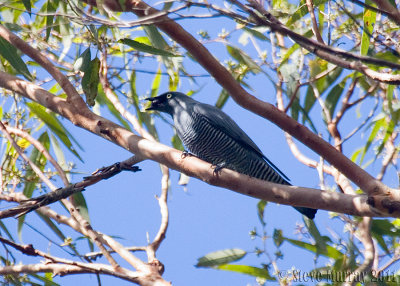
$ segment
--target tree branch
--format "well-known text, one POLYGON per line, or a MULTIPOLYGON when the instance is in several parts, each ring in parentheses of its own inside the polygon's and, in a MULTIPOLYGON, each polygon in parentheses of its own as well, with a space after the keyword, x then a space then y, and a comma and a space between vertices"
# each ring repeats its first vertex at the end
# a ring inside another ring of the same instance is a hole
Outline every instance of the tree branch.
MULTIPOLYGON (((375 179, 361 168, 338 151, 328 143, 305 127, 278 110, 272 105, 261 101, 256 98, 243 89, 240 85, 210 52, 189 33, 185 31, 182 27, 165 16, 165 22, 154 24, 189 51, 192 55, 216 80, 222 86, 227 90, 235 101, 243 107, 271 121, 306 145, 324 158, 342 173, 360 187, 365 192, 370 195, 378 193, 389 194, 394 199, 400 195, 397 191, 392 191, 386 186, 375 179)), ((159 11, 138 0, 133 0, 125 2, 125 6, 123 10, 117 1, 110 0, 103 2, 107 7, 119 11, 131 11, 140 16, 146 16, 159 11)), ((94 1, 88 0, 88 4, 97 5, 94 1)))
MULTIPOLYGON (((370 197, 368 201, 379 211, 372 209, 367 203, 367 196, 348 196, 341 194, 332 194, 313 189, 282 186, 259 180, 228 170, 223 169, 219 176, 214 176, 210 164, 193 157, 181 158, 181 152, 159 143, 150 141, 135 135, 118 125, 93 113, 84 112, 83 114, 65 101, 32 84, 0 71, 0 86, 19 93, 24 96, 42 103, 46 107, 63 116, 78 126, 96 134, 122 147, 139 156, 153 160, 211 184, 227 188, 254 197, 278 203, 324 209, 356 215, 365 216, 380 216, 384 215, 395 216, 400 215, 400 207, 397 202, 395 192, 390 194, 390 189, 380 182, 376 180, 317 136, 317 140, 308 140, 309 136, 316 136, 303 126, 299 124, 271 105, 264 103, 260 107, 264 107, 280 119, 284 119, 283 125, 292 133, 303 135, 302 139, 311 145, 317 144, 316 149, 322 150, 321 154, 341 154, 331 161, 339 163, 338 168, 344 169, 346 174, 367 191, 370 197), (332 198, 332 202, 327 203, 328 198, 332 198), (337 196, 341 198, 341 202, 337 201, 337 196), (391 197, 384 193, 388 191, 391 197), (375 195, 384 192, 381 196, 375 195), (319 146, 318 142, 322 142, 319 146)), ((252 101, 260 102, 253 97, 252 101)), ((264 114, 265 110, 257 110, 264 114)))

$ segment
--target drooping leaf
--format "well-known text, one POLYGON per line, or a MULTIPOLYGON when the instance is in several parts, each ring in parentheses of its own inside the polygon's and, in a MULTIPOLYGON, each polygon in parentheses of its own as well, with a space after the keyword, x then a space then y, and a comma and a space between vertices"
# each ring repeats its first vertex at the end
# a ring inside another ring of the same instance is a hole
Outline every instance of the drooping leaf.
POLYGON ((52 27, 53 29, 54 13, 56 12, 59 1, 60 0, 48 0, 46 4, 46 11, 47 15, 45 19, 46 19, 46 35, 45 39, 47 42, 49 38, 51 33, 52 27))
MULTIPOLYGON (((300 48, 300 45, 296 43, 295 43, 288 49, 282 58, 280 65, 282 66, 283 64, 287 63, 287 62, 292 54, 298 49, 300 48)), ((309 38, 313 36, 313 34, 312 30, 308 30, 307 32, 303 34, 304 37, 309 38)))
MULTIPOLYGON (((4 223, 0 220, 0 227, 2 230, 7 236, 11 241, 14 241, 14 239, 8 229, 4 223)), ((4 235, 0 230, 1 235, 4 236, 4 235)))
MULTIPOLYGON (((372 10, 367 7, 364 7, 363 18, 363 31, 361 41, 360 54, 363 55, 367 55, 369 49, 371 38, 376 20, 376 11, 372 10)), ((376 7, 376 5, 373 1, 369 0, 365 0, 365 4, 374 7, 376 7)))
POLYGON ((384 129, 386 125, 386 120, 384 116, 383 118, 376 120, 375 119, 374 125, 368 138, 366 145, 364 146, 360 161, 360 165, 362 163, 367 152, 372 144, 373 141, 376 140, 379 130, 384 129))
POLYGON ((251 28, 243 27, 242 29, 256 38, 263 41, 269 41, 269 38, 266 36, 261 32, 255 28, 251 28))
POLYGON ((77 58, 74 64, 74 70, 76 71, 80 71, 85 72, 89 69, 91 62, 91 51, 89 46, 78 58, 77 58))
MULTIPOLYGON (((60 229, 50 218, 45 215, 44 215, 38 211, 36 211, 37 214, 48 226, 57 236, 61 241, 65 241, 67 239, 66 237, 60 229)), ((75 244, 68 244, 68 247, 73 251, 75 255, 80 256, 80 255, 75 246, 73 245, 75 244)))
POLYGON ((4 38, 0 37, 0 55, 5 58, 16 71, 21 74, 26 78, 32 82, 33 78, 28 69, 26 65, 17 52, 17 49, 7 41, 4 38))
POLYGON ((261 224, 265 226, 266 224, 264 220, 264 211, 267 204, 267 201, 264 200, 260 200, 257 204, 257 211, 258 217, 261 223, 261 224))
POLYGON ((119 41, 139 51, 144 52, 155 55, 159 55, 169 57, 178 57, 182 56, 165 50, 164 50, 145 44, 131 39, 125 38, 119 41))
POLYGON ((254 61, 250 56, 240 49, 237 48, 230 45, 227 45, 226 47, 229 54, 236 60, 240 63, 244 64, 245 65, 249 68, 252 73, 258 73, 262 71, 258 64, 255 62, 254 61))
POLYGON ((31 6, 32 8, 31 4, 31 1, 29 0, 22 0, 23 3, 26 9, 30 14, 31 12, 31 6))
POLYGON ((82 149, 79 143, 75 139, 61 123, 57 118, 53 112, 49 112, 42 106, 34 102, 28 102, 26 104, 30 111, 46 124, 46 125, 61 141, 78 159, 82 161, 81 157, 79 155, 73 146, 71 140, 73 140, 78 147, 82 149))
POLYGON ((327 96, 325 101, 325 105, 328 110, 330 117, 332 118, 333 115, 339 99, 342 93, 345 86, 345 81, 342 82, 334 86, 330 91, 327 96))
POLYGON ((228 92, 224 89, 222 89, 216 103, 215 104, 216 107, 220 109, 222 109, 225 104, 229 98, 230 96, 228 92))
MULTIPOLYGON (((286 26, 290 26, 300 19, 302 18, 309 13, 309 11, 305 0, 301 0, 299 4, 298 9, 294 12, 286 23, 286 26)), ((314 0, 313 2, 314 6, 318 6, 327 2, 329 0, 314 0)))
POLYGON ((222 264, 226 264, 231 262, 236 261, 244 257, 247 253, 247 252, 241 249, 235 249, 230 249, 222 250, 210 253, 204 256, 199 258, 197 264, 194 266, 199 267, 210 267, 217 266, 222 264))
MULTIPOLYGON (((43 276, 33 273, 30 273, 29 276, 31 276, 43 282, 43 284, 41 285, 48 286, 59 286, 61 285, 53 281, 53 274, 51 273, 45 273, 45 275, 43 276)), ((30 285, 38 285, 40 284, 33 283, 32 280, 30 285)))
POLYGON ((339 259, 344 256, 343 255, 340 251, 333 247, 329 245, 326 245, 326 250, 321 252, 320 249, 317 249, 317 246, 312 244, 301 241, 288 238, 285 237, 284 240, 287 241, 292 244, 297 246, 315 253, 321 255, 335 259, 339 259))
POLYGON ((282 235, 282 230, 280 229, 274 229, 273 238, 274 244, 279 248, 282 243, 284 240, 283 233, 282 235))
MULTIPOLYGON (((36 174, 29 165, 27 168, 26 173, 27 182, 26 182, 23 190, 23 194, 28 198, 31 198, 34 190, 38 181, 36 177, 36 174)), ((31 151, 30 160, 42 171, 43 171, 46 165, 47 161, 46 157, 37 149, 35 148, 31 151)), ((50 142, 49 137, 47 132, 43 132, 39 137, 38 140, 44 147, 47 151, 49 150, 50 146, 50 142)))
POLYGON ((153 97, 157 96, 159 92, 159 88, 161 83, 161 69, 158 69, 158 70, 153 80, 151 88, 151 97, 153 97))
POLYGON ((136 91, 136 73, 133 71, 131 75, 130 82, 132 101, 137 113, 139 121, 140 124, 144 124, 146 127, 149 133, 157 140, 158 140, 158 133, 156 128, 155 128, 153 119, 149 113, 141 111, 141 107, 139 103, 139 97, 136 91))
POLYGON ((269 281, 276 281, 276 278, 272 277, 267 269, 245 265, 225 264, 216 267, 217 269, 222 270, 236 272, 238 273, 250 275, 256 277, 263 278, 269 281))
POLYGON ((101 84, 96 98, 96 101, 102 106, 107 106, 108 110, 119 122, 122 125, 128 130, 131 130, 131 127, 124 117, 122 117, 121 113, 117 110, 110 100, 108 99, 103 90, 101 86, 101 84))
POLYGON ((184 148, 183 144, 182 142, 176 133, 176 131, 173 137, 172 135, 171 142, 173 147, 178 150, 182 150, 183 152, 184 148))
POLYGON ((84 75, 82 79, 82 88, 85 94, 86 98, 86 102, 89 106, 93 107, 95 104, 95 99, 97 95, 98 91, 99 79, 100 61, 96 56, 90 63, 89 67, 85 70, 84 75))
POLYGON ((305 225, 307 228, 311 236, 312 236, 316 243, 318 255, 320 253, 326 252, 326 238, 323 237, 320 233, 314 221, 306 218, 303 218, 305 225))
MULTIPOLYGON (((28 198, 31 198, 34 191, 39 181, 36 174, 33 170, 30 165, 27 168, 25 176, 27 181, 26 182, 23 190, 23 194, 28 198)), ((34 148, 31 153, 30 159, 42 172, 47 164, 47 159, 38 149, 34 148)), ((47 132, 43 132, 39 137, 38 140, 43 146, 49 152, 50 144, 50 140, 47 132)), ((22 228, 24 224, 25 219, 25 215, 18 217, 18 223, 17 232, 20 240, 22 241, 22 228)))
POLYGON ((82 193, 80 192, 79 192, 72 195, 72 199, 75 205, 84 219, 90 223, 90 218, 87 204, 85 199, 82 193))

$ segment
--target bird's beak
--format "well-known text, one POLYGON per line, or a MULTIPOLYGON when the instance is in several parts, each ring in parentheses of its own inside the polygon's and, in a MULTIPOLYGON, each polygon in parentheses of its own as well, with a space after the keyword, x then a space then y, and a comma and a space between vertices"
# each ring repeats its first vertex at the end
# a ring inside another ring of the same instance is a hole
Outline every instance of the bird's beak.
POLYGON ((158 101, 157 98, 153 97, 148 97, 150 98, 145 98, 145 100, 147 100, 151 102, 151 104, 146 107, 145 110, 148 111, 152 110, 156 110, 157 102, 158 101))

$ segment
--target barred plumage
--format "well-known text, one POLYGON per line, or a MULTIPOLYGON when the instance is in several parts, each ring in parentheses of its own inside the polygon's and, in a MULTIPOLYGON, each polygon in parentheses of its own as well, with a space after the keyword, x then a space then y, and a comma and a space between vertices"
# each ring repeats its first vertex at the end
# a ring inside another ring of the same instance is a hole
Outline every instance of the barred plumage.
MULTIPOLYGON (((203 160, 217 166, 227 168, 260 179, 269 181, 280 184, 290 185, 289 180, 274 164, 265 157, 257 146, 235 122, 231 118, 216 107, 198 102, 191 98, 181 93, 175 92, 168 92, 156 97, 147 99, 152 101, 151 107, 146 110, 156 110, 170 114, 173 118, 175 127, 178 135, 188 150, 193 154, 203 160)), ((296 207, 297 210, 311 219, 315 216, 316 210, 302 207, 296 207)))

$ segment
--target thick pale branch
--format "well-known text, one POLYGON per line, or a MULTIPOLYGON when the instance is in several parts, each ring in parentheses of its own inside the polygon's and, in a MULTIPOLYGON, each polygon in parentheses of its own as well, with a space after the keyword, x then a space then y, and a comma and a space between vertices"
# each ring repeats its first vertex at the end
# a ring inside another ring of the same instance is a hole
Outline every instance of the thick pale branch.
MULTIPOLYGON (((246 195, 278 203, 322 209, 362 216, 400 216, 400 207, 386 195, 373 197, 369 197, 369 202, 381 211, 374 210, 368 205, 366 196, 353 196, 331 193, 312 189, 283 186, 259 180, 228 170, 222 169, 220 176, 215 176, 210 164, 193 157, 182 158, 181 152, 157 142, 147 140, 136 135, 116 124, 93 113, 88 117, 78 113, 72 113, 73 107, 67 103, 58 105, 53 103, 58 97, 48 97, 49 93, 34 85, 10 75, 0 72, 0 86, 5 87, 2 83, 7 82, 7 87, 33 100, 32 91, 36 99, 41 95, 49 100, 46 106, 56 113, 63 114, 76 125, 96 134, 142 157, 156 161, 171 168, 185 173, 190 176, 198 178, 210 184, 227 188, 246 195), (18 83, 24 82, 24 84, 8 84, 11 82, 18 83), (18 87, 16 91, 12 87, 18 87), (20 88, 24 86, 25 90, 20 88)), ((41 97, 38 101, 46 103, 41 97)))
MULTIPOLYGON (((216 60, 212 54, 189 33, 178 24, 166 17, 165 22, 155 24, 162 30, 170 36, 174 40, 186 48, 199 63, 216 79, 219 84, 225 88, 239 105, 271 121, 306 145, 320 155, 347 177, 359 186, 364 191, 370 195, 378 193, 390 193, 390 189, 380 182, 375 179, 361 168, 338 151, 332 146, 317 135, 282 112, 270 104, 259 100, 247 92, 232 76, 229 71, 216 60)), ((126 8, 131 11, 140 16, 149 15, 158 11, 141 1, 131 1, 126 3, 126 8)), ((113 3, 114 7, 120 5, 110 0, 105 2, 106 5, 113 3)), ((395 195, 396 192, 390 195, 395 195)))
POLYGON ((4 266, 0 268, 0 275, 18 275, 22 273, 45 273, 49 272, 55 275, 63 276, 73 274, 101 274, 110 275, 116 277, 145 286, 162 286, 171 285, 170 283, 165 281, 159 276, 154 276, 144 275, 140 273, 131 271, 119 272, 114 271, 110 266, 99 264, 92 263, 87 265, 90 266, 85 268, 79 266, 71 265, 67 265, 52 263, 48 263, 44 264, 32 264, 24 265, 4 266))
POLYGON ((7 40, 11 44, 17 48, 22 52, 34 60, 44 68, 59 84, 66 93, 68 97, 67 101, 73 102, 77 107, 82 108, 82 112, 87 109, 86 105, 74 87, 65 75, 56 67, 51 62, 48 58, 39 51, 29 45, 24 41, 11 32, 6 28, 2 25, 0 25, 0 36, 7 40))

